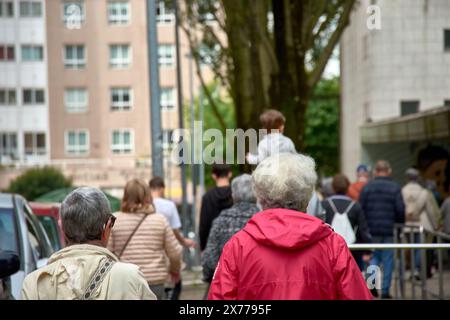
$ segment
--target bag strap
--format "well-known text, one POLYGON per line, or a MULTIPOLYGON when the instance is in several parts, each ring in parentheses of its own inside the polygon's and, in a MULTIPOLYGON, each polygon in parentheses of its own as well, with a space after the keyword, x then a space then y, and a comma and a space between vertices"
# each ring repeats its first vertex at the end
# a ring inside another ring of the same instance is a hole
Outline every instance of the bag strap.
POLYGON ((80 300, 92 300, 92 295, 103 282, 105 278, 105 277, 115 263, 115 261, 108 257, 104 258, 106 259, 103 259, 96 271, 91 277, 86 288, 86 289, 83 294, 80 298, 80 300))
POLYGON ((119 261, 126 248, 136 232, 144 221, 148 216, 149 214, 144 213, 144 215, 135 228, 125 243, 123 247, 118 256, 119 259, 119 261))
MULTIPOLYGON (((337 209, 332 199, 328 198, 327 200, 330 205, 330 206, 335 214, 341 213, 337 210, 337 209)), ((354 205, 355 205, 355 201, 351 201, 351 202, 346 209, 342 214, 348 214, 354 205)))

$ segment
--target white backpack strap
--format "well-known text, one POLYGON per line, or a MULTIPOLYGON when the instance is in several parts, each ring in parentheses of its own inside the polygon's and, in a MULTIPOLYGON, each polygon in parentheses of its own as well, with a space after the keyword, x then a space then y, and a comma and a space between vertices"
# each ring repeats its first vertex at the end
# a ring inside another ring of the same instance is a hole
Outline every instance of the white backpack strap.
POLYGON ((329 204, 334 213, 337 214, 339 213, 335 205, 332 200, 333 199, 328 198, 327 201, 329 204))
POLYGON ((344 214, 348 214, 355 204, 355 201, 351 201, 351 202, 348 206, 344 213, 344 214))

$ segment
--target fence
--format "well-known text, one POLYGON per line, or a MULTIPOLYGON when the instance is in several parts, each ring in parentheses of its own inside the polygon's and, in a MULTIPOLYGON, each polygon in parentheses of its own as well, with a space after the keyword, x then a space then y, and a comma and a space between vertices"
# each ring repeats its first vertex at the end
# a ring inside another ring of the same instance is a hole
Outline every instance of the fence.
POLYGON ((440 299, 445 299, 444 284, 443 255, 443 250, 450 250, 450 243, 442 243, 443 240, 450 241, 450 235, 440 232, 433 232, 426 230, 420 226, 412 226, 396 225, 394 229, 394 243, 390 244, 377 244, 373 243, 365 244, 353 244, 348 246, 352 250, 394 250, 394 268, 393 272, 394 278, 394 286, 395 298, 405 299, 405 283, 406 265, 405 250, 411 250, 410 262, 411 276, 411 295, 412 299, 416 299, 416 288, 419 284, 421 288, 421 298, 426 300, 429 294, 434 297, 440 299), (438 293, 430 291, 427 286, 427 261, 426 250, 437 250, 438 270, 438 293), (415 250, 420 250, 420 280, 416 280, 414 275, 415 263, 415 250), (435 238, 437 243, 426 243, 427 236, 435 238), (418 239, 420 243, 415 243, 418 239))

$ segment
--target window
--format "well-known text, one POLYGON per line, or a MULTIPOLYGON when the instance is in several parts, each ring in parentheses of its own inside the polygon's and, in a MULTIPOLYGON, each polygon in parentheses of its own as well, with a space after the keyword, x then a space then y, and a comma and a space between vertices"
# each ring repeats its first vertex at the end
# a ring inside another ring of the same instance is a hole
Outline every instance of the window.
POLYGON ((108 22, 111 24, 126 24, 129 22, 130 18, 130 7, 128 1, 109 1, 108 4, 108 22))
POLYGON ((446 100, 444 102, 444 106, 450 106, 450 99, 446 100))
POLYGON ((43 59, 43 48, 42 46, 28 45, 22 45, 21 54, 22 52, 22 61, 42 61, 43 59))
POLYGON ((12 159, 17 159, 18 157, 18 150, 17 135, 16 133, 0 132, 0 157, 4 156, 8 156, 12 159))
POLYGON ((9 18, 14 17, 14 6, 13 1, 0 1, 0 17, 4 17, 9 18))
POLYGON ((65 90, 64 99, 65 105, 67 112, 72 113, 86 112, 88 108, 88 99, 87 90, 82 88, 71 88, 65 90))
POLYGON ((23 89, 23 104, 25 105, 38 104, 44 104, 45 100, 44 95, 45 97, 44 90, 42 89, 23 89))
POLYGON ((42 6, 41 2, 37 1, 20 1, 20 16, 23 17, 41 17, 42 15, 42 6))
POLYGON ((15 105, 16 103, 16 90, 14 89, 1 89, 0 87, 0 105, 15 105))
POLYGON ((0 44, 0 61, 14 61, 15 57, 15 50, 13 45, 6 45, 0 44))
POLYGON ((84 68, 86 63, 85 54, 85 50, 84 45, 66 45, 64 51, 64 64, 66 68, 76 69, 80 69, 84 68))
POLYGON ((27 132, 24 134, 24 138, 25 154, 28 155, 45 155, 46 153, 46 144, 45 133, 27 132))
POLYGON ((444 51, 449 52, 450 52, 450 29, 446 29, 445 31, 444 29, 444 51))
POLYGON ((173 88, 161 88, 161 93, 160 104, 161 108, 168 110, 174 109, 175 107, 175 89, 173 88))
POLYGON ((110 48, 110 56, 109 58, 111 67, 118 68, 128 67, 130 65, 131 61, 130 46, 128 45, 111 45, 110 48))
POLYGON ((65 135, 65 149, 67 154, 72 155, 86 155, 89 151, 89 136, 87 130, 73 130, 71 131, 67 131, 65 135))
POLYGON ((173 130, 171 129, 163 129, 162 132, 162 143, 163 149, 170 149, 172 145, 172 140, 173 130))
POLYGON ((112 134, 112 142, 111 149, 114 154, 124 154, 131 153, 132 149, 133 149, 132 134, 130 130, 128 129, 120 129, 118 130, 114 130, 112 134))
POLYGON ((401 101, 401 116, 405 116, 410 114, 417 113, 419 110, 419 101, 415 100, 411 101, 401 101))
POLYGON ((15 212, 13 208, 0 208, 0 251, 11 251, 19 253, 18 233, 18 229, 17 229, 15 212))
POLYGON ((166 3, 163 1, 159 1, 157 5, 157 7, 156 18, 158 23, 170 23, 174 22, 175 18, 174 12, 173 8, 166 6, 166 3))
POLYGON ((130 88, 113 88, 110 90, 111 102, 111 110, 117 111, 122 110, 127 110, 131 109, 132 105, 132 96, 130 88))
POLYGON ((84 1, 64 1, 63 4, 63 20, 67 28, 73 29, 78 28, 80 28, 85 19, 84 1))
POLYGON ((174 45, 159 45, 158 50, 158 55, 159 65, 162 66, 173 66, 175 61, 175 49, 174 45))

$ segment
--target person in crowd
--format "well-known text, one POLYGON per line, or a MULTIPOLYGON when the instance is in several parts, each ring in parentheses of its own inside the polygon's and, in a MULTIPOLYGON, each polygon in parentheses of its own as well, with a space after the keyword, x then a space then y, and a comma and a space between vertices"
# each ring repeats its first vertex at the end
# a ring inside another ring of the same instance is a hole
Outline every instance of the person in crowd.
POLYGON ((156 213, 152 204, 152 199, 149 186, 144 181, 137 179, 133 179, 126 184, 121 205, 121 211, 116 214, 117 219, 116 226, 112 231, 108 244, 108 248, 117 255, 121 261, 133 263, 139 266, 143 273, 151 289, 155 294, 159 300, 165 299, 164 283, 170 274, 174 283, 178 283, 181 264, 181 247, 178 243, 173 232, 166 219, 162 214, 156 213))
POLYGON ((136 265, 128 263, 119 262, 116 256, 105 248, 115 222, 115 218, 111 213, 109 202, 103 192, 96 188, 85 187, 75 189, 62 202, 60 210, 60 222, 67 244, 65 248, 53 254, 48 261, 47 265, 29 274, 23 282, 22 299, 29 300, 53 300, 57 299, 80 300, 94 300, 156 299, 142 273, 136 265))
POLYGON ((268 300, 289 299, 372 299, 362 275, 343 238, 322 221, 304 213, 317 180, 314 160, 305 155, 285 153, 268 157, 260 163, 252 174, 253 185, 259 203, 263 210, 252 217, 243 229, 234 235, 225 245, 214 275, 209 292, 208 299, 268 300))
MULTIPOLYGON (((450 179, 447 179, 444 184, 444 188, 447 192, 448 195, 444 201, 441 207, 441 213, 443 221, 443 230, 445 233, 450 235, 450 179)), ((450 165, 446 167, 449 172, 446 176, 450 176, 450 165)), ((450 250, 447 251, 448 255, 448 259, 450 262, 450 250)))
POLYGON ((357 168, 356 173, 357 177, 357 181, 351 184, 348 189, 347 195, 355 201, 359 201, 359 196, 362 189, 368 182, 370 178, 370 171, 368 166, 364 164, 360 164, 357 168))
MULTIPOLYGON (((325 211, 325 222, 331 225, 335 231, 341 234, 347 240, 347 244, 358 243, 371 243, 372 241, 371 237, 365 216, 359 203, 351 199, 347 194, 350 183, 347 177, 342 174, 338 174, 333 177, 332 186, 335 194, 325 200, 322 201, 322 206, 325 211)), ((369 262, 371 253, 366 251, 351 251, 361 271, 365 269, 364 265, 369 262)))
MULTIPOLYGON (((400 186, 391 179, 392 170, 388 161, 380 160, 376 164, 374 172, 375 178, 368 183, 362 190, 359 199, 362 208, 367 220, 372 237, 373 243, 393 243, 394 227, 396 223, 404 223, 405 219, 405 207, 400 186)), ((375 250, 373 258, 370 263, 372 265, 383 265, 382 298, 387 299, 391 299, 390 290, 392 276, 394 252, 393 250, 375 250)), ((379 292, 373 288, 372 294, 377 297, 379 292)))
POLYGON ((247 162, 250 164, 256 165, 265 159, 265 158, 278 153, 297 153, 294 144, 291 139, 283 135, 286 119, 282 113, 273 109, 271 109, 264 112, 260 117, 261 127, 267 131, 267 135, 259 142, 258 147, 257 154, 247 153, 247 162))
MULTIPOLYGON (((420 172, 414 168, 410 168, 405 171, 406 184, 402 189, 402 194, 405 204, 405 226, 413 228, 411 231, 418 231, 418 227, 422 226, 425 230, 432 231, 437 231, 440 219, 440 211, 434 196, 429 190, 421 186, 420 181, 420 172)), ((414 259, 415 257, 415 274, 416 278, 419 278, 420 268, 420 250, 415 250, 414 259)), ((420 234, 416 232, 414 234, 414 243, 420 243, 420 234)), ((431 275, 431 262, 428 267, 428 275, 431 275)), ((432 242, 432 239, 425 239, 429 242, 432 242)))
POLYGON ((206 248, 203 253, 202 258, 203 276, 205 281, 210 283, 215 269, 225 243, 237 232, 241 230, 252 216, 260 210, 256 204, 256 199, 252 185, 251 176, 247 174, 243 174, 233 179, 231 184, 233 204, 231 208, 223 210, 218 217, 214 219, 208 239, 206 248))
POLYGON ((176 237, 178 241, 183 247, 190 248, 195 248, 196 244, 195 241, 185 237, 181 234, 181 223, 176 205, 173 201, 164 198, 165 186, 164 180, 160 177, 156 176, 150 180, 149 184, 154 207, 156 212, 161 214, 165 216, 176 237))
POLYGON ((215 187, 204 194, 202 198, 200 213, 199 233, 200 248, 202 252, 206 247, 207 241, 213 220, 219 215, 222 210, 230 208, 233 204, 230 185, 230 182, 232 175, 231 167, 226 164, 213 164, 212 169, 212 177, 215 182, 215 187))

